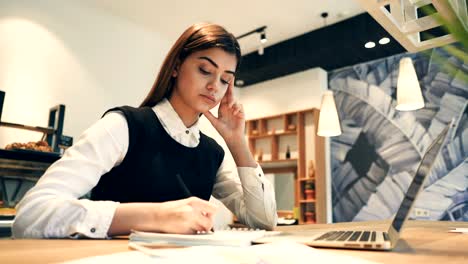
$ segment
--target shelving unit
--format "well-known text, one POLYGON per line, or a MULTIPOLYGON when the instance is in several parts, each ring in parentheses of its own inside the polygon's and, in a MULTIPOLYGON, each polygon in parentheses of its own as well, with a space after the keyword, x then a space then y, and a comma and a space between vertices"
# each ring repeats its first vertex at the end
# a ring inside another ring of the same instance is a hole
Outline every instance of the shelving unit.
POLYGON ((266 174, 267 173, 293 173, 295 182, 294 199, 295 210, 291 211, 281 211, 277 212, 282 215, 295 215, 298 219, 299 224, 312 223, 326 223, 325 178, 325 159, 323 156, 325 149, 325 141, 316 135, 316 131, 318 123, 319 110, 314 108, 300 111, 292 112, 250 120, 246 120, 246 132, 250 150, 266 174), (312 182, 315 188, 313 198, 307 198, 305 193, 306 187, 310 187, 312 182), (308 162, 312 161, 315 168, 313 173, 309 173, 308 162), (310 219, 311 213, 313 216, 313 221, 305 221, 310 219), (286 155, 286 149, 290 150, 289 156, 286 155), (309 178, 310 175, 314 176, 309 178))
POLYGON ((0 207, 14 207, 23 196, 37 181, 44 173, 51 164, 60 158, 60 145, 66 143, 71 145, 73 138, 62 135, 64 122, 65 109, 65 105, 58 105, 49 109, 49 118, 47 127, 33 126, 3 121, 1 117, 5 95, 5 92, 0 91, 0 127, 12 128, 33 131, 43 134, 43 137, 53 149, 53 152, 45 152, 26 150, 7 150, 0 148, 0 207))

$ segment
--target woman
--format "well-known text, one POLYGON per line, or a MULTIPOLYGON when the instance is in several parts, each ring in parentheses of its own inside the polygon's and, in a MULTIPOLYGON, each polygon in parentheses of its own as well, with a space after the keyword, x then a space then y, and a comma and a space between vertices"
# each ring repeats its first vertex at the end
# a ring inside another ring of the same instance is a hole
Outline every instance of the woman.
POLYGON ((277 222, 276 207, 272 185, 264 178, 262 170, 254 160, 247 146, 244 135, 245 118, 242 106, 235 101, 232 94, 235 74, 241 58, 239 44, 233 35, 220 26, 201 22, 190 27, 181 35, 168 54, 152 89, 139 108, 125 106, 108 110, 101 119, 83 133, 77 143, 66 151, 61 159, 53 164, 17 206, 17 213, 13 226, 13 237, 81 237, 102 238, 110 236, 129 234, 131 230, 177 233, 193 233, 212 229, 216 207, 208 201, 211 195, 223 202, 243 223, 255 228, 272 229, 277 222), (225 141, 238 167, 239 178, 227 168, 223 149, 216 142, 199 131, 198 121, 201 114, 205 115, 225 141), (217 118, 208 111, 220 103, 217 118), (78 199, 91 191, 91 199, 78 199))

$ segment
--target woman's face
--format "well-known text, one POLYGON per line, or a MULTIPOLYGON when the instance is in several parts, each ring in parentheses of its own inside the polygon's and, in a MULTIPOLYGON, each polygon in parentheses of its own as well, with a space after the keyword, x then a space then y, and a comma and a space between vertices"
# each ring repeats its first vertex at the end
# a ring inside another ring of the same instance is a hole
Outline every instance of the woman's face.
POLYGON ((219 48, 212 48, 195 52, 188 56, 183 62, 172 74, 176 79, 173 92, 170 100, 176 100, 192 110, 195 113, 202 113, 214 108, 221 100, 226 92, 230 82, 233 81, 237 62, 236 56, 230 54, 219 48))

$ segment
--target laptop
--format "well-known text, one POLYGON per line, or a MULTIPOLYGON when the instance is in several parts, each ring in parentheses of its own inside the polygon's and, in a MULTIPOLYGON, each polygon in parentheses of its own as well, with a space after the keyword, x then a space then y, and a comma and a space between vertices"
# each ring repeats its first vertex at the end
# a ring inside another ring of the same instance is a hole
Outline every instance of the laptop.
POLYGON ((365 230, 343 230, 343 227, 339 230, 333 231, 329 229, 322 231, 316 229, 308 231, 302 231, 299 233, 286 233, 276 236, 267 237, 254 241, 254 243, 267 243, 279 240, 287 239, 291 239, 310 246, 319 247, 345 248, 374 250, 390 250, 395 247, 400 235, 402 229, 412 209, 415 200, 423 184, 426 177, 429 173, 436 158, 449 133, 452 122, 442 131, 432 143, 427 150, 406 193, 404 198, 388 230, 389 231, 365 230))

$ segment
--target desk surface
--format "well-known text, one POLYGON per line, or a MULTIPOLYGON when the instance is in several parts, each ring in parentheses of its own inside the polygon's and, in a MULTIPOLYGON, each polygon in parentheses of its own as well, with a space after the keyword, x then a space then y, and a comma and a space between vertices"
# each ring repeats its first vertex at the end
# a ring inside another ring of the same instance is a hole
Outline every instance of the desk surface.
MULTIPOLYGON (((468 263, 468 234, 448 233, 450 229, 457 227, 468 228, 468 222, 443 222, 421 221, 409 221, 396 248, 390 252, 350 250, 322 249, 346 255, 354 256, 383 263, 422 263, 426 264, 435 263, 468 263)), ((121 252, 129 250, 127 245, 128 241, 124 239, 100 240, 72 240, 68 239, 36 240, 28 239, 22 240, 0 239, 0 259, 2 263, 51 263, 87 257, 121 252)), ((342 228, 367 228, 371 222, 358 222, 356 223, 343 223, 328 225, 323 224, 282 227, 278 227, 277 230, 288 231, 311 230, 321 228, 337 227, 342 228)), ((388 222, 372 222, 372 226, 376 226, 383 231, 388 226, 388 222)))

